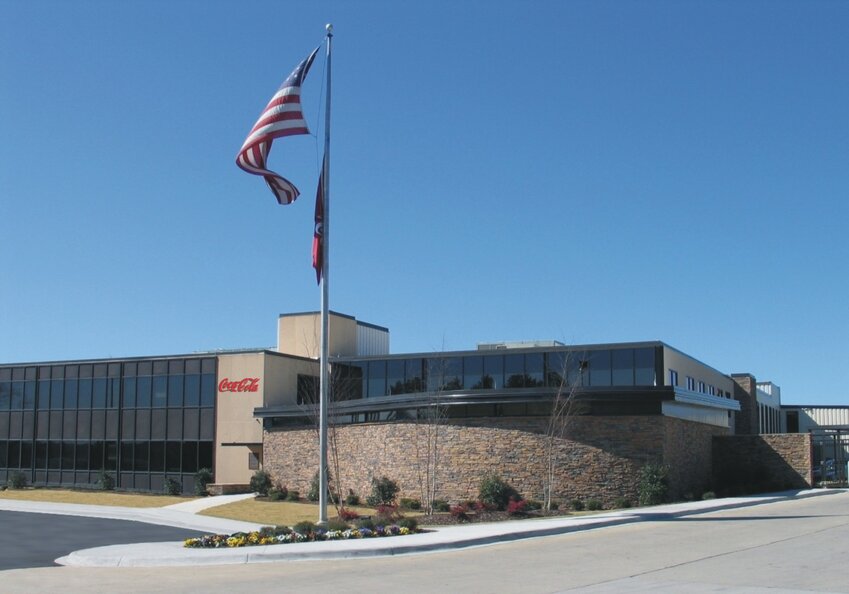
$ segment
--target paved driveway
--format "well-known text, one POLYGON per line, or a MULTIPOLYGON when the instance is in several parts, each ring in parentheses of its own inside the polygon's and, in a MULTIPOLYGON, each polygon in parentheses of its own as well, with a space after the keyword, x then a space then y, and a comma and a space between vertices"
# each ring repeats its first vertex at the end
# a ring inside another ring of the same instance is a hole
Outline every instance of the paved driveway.
POLYGON ((54 560, 75 550, 106 545, 148 542, 175 541, 204 534, 196 531, 131 521, 35 513, 0 511, 0 570, 54 566, 54 560))

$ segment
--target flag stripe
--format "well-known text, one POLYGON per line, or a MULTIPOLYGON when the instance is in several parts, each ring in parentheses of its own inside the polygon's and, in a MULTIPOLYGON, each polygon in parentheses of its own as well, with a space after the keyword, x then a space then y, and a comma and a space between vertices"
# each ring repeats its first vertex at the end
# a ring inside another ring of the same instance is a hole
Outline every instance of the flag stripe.
POLYGON ((310 133, 302 112, 300 97, 301 86, 319 49, 317 47, 305 60, 300 63, 286 79, 268 103, 251 130, 243 144, 236 159, 237 166, 249 173, 262 176, 280 204, 290 204, 298 197, 299 191, 291 182, 267 168, 267 157, 274 139, 285 136, 305 134, 310 133))

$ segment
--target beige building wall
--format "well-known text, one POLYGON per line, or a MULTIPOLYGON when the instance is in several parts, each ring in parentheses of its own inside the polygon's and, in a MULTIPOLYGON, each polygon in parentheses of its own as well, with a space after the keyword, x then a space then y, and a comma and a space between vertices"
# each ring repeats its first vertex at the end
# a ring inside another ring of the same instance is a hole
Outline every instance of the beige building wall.
POLYGON ((265 360, 265 371, 264 406, 271 406, 293 404, 297 404, 297 378, 299 374, 317 377, 319 373, 319 366, 316 360, 267 353, 265 360))
MULTIPOLYGON (((317 359, 320 354, 320 314, 316 312, 309 313, 281 315, 278 319, 278 334, 277 351, 286 354, 317 359)), ((357 352, 357 323, 354 318, 330 312, 329 317, 329 356, 355 356, 357 352)))
POLYGON ((253 416, 254 409, 265 406, 284 404, 295 404, 297 400, 297 374, 316 376, 318 372, 317 361, 265 352, 229 354, 219 356, 218 370, 216 435, 215 448, 215 483, 220 484, 247 484, 257 468, 251 468, 251 455, 260 468, 262 464, 262 446, 263 430, 261 420, 253 416), (256 384, 256 391, 238 391, 239 385, 244 379, 246 385, 256 384))
POLYGON ((693 377, 696 382, 696 391, 698 391, 698 382, 703 381, 706 385, 706 391, 709 384, 722 392, 715 394, 725 396, 726 392, 733 394, 734 384, 730 377, 718 371, 711 368, 691 357, 674 349, 664 345, 663 349, 664 363, 664 376, 657 385, 669 385, 669 369, 675 370, 678 374, 678 386, 687 389, 687 377, 693 377))
POLYGON ((218 362, 217 410, 215 454, 215 483, 220 484, 248 484, 254 471, 250 469, 249 458, 252 451, 261 457, 262 443, 262 426, 261 421, 253 417, 253 409, 263 405, 263 394, 266 387, 265 360, 265 352, 221 355, 218 362), (256 392, 244 391, 221 391, 223 382, 239 382, 244 379, 256 379, 258 386, 256 392))

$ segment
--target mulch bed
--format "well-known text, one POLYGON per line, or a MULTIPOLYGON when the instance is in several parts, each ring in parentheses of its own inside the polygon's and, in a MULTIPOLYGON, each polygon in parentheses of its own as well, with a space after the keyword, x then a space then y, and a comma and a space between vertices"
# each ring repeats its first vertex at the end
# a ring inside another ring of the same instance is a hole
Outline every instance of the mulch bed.
POLYGON ((490 511, 468 512, 468 520, 459 518, 454 516, 450 513, 439 513, 428 515, 416 516, 419 526, 430 526, 437 525, 442 526, 469 523, 496 522, 501 521, 518 520, 531 518, 569 516, 569 511, 553 510, 548 512, 541 510, 538 510, 520 515, 511 515, 505 511, 490 511))

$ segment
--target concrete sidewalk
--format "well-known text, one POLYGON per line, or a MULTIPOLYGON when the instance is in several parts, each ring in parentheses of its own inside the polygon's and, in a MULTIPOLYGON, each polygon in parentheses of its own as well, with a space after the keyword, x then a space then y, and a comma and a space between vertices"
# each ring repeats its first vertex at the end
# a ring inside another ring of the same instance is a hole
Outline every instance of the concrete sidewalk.
MULTIPOLYGON (((828 495, 846 495, 849 491, 840 489, 818 489, 764 495, 672 504, 654 507, 623 510, 589 516, 546 518, 428 528, 428 532, 402 537, 364 539, 247 547, 228 549, 187 549, 179 542, 118 545, 81 550, 56 560, 58 564, 85 567, 213 565, 400 555, 471 547, 535 537, 539 537, 645 521, 655 521, 733 508, 758 505, 797 498, 828 495)), ((157 516, 160 524, 174 517, 180 520, 180 526, 197 528, 198 524, 191 524, 184 519, 188 512, 160 508, 157 513, 147 509, 145 516, 157 516)), ((257 529, 256 525, 234 522, 242 527, 237 530, 257 529)), ((227 533, 235 531, 211 529, 210 532, 227 533)), ((143 521, 136 512, 134 517, 121 518, 143 521)), ((32 508, 19 511, 37 511, 32 508)), ((119 517, 117 513, 107 517, 119 517)))

